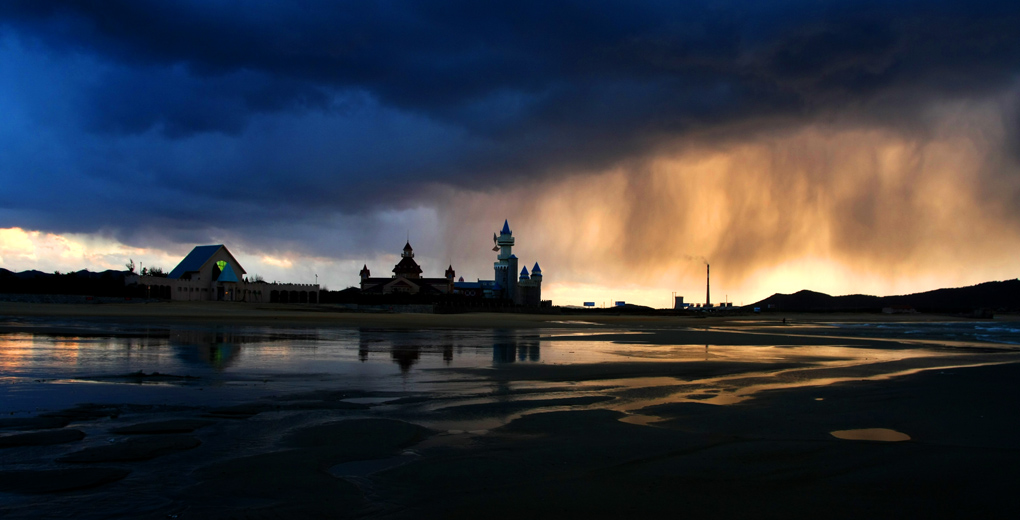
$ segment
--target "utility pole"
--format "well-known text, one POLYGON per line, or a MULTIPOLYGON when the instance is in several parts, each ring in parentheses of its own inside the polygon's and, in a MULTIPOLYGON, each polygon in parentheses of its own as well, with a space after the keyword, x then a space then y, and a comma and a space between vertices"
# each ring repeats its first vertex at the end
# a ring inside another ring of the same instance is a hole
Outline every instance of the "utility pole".
POLYGON ((706 261, 706 306, 710 307, 711 303, 710 302, 710 266, 706 261))

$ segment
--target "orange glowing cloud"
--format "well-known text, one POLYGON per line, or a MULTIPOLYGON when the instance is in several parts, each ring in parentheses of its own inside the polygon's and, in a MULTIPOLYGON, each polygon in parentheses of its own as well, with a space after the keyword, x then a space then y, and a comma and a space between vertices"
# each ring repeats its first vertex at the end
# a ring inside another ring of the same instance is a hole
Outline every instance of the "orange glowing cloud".
POLYGON ((1015 251, 1020 250, 1020 227, 1011 202, 1020 195, 1020 175, 1003 175, 1002 168, 1017 168, 1001 158, 1005 136, 1000 114, 990 105, 949 107, 932 112, 933 125, 923 134, 836 125, 814 125, 774 134, 760 133, 741 141, 714 145, 693 141, 664 146, 652 157, 627 161, 603 172, 582 172, 505 191, 482 193, 451 192, 454 203, 443 205, 451 257, 470 257, 471 266, 487 274, 479 248, 496 221, 479 215, 508 216, 518 240, 516 251, 525 266, 539 260, 546 276, 545 293, 573 305, 618 294, 659 307, 667 305, 672 291, 685 295, 689 303, 705 301, 705 258, 712 264, 714 301, 753 302, 774 292, 791 292, 805 288, 835 293, 895 294, 1016 277, 1015 251))
POLYGON ((173 257, 164 252, 150 249, 131 247, 110 238, 89 234, 57 234, 26 230, 19 228, 0 229, 0 261, 6 269, 15 271, 35 269, 45 271, 64 271, 84 269, 99 271, 110 269, 123 270, 129 258, 148 266, 157 265, 167 265, 173 257))

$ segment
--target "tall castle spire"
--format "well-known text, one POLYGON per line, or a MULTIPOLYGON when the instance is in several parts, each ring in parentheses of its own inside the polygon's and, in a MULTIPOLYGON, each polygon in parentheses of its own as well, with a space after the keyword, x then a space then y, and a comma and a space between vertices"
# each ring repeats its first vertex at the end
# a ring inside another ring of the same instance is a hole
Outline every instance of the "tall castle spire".
POLYGON ((502 298, 515 299, 517 291, 517 286, 518 282, 517 271, 518 260, 512 252, 512 248, 515 242, 512 232, 509 226, 508 219, 505 219, 504 224, 496 239, 496 245, 499 253, 497 257, 497 261, 494 263, 495 281, 502 289, 502 298))

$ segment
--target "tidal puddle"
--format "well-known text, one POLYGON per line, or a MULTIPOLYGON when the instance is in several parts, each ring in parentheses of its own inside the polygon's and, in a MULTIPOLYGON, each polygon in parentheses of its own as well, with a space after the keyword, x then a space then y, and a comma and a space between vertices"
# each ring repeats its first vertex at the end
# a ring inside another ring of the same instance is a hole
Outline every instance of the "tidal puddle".
POLYGON ((376 473, 404 465, 420 457, 418 453, 408 450, 399 455, 382 459, 355 461, 338 464, 330 467, 327 472, 336 477, 342 478, 351 477, 366 477, 376 473))
POLYGON ((383 404, 388 402, 395 401, 401 399, 401 397, 358 397, 356 398, 349 398, 341 399, 342 402, 347 402, 357 404, 383 404))
POLYGON ((657 416, 636 414, 629 414, 618 420, 625 423, 646 426, 652 425, 663 420, 663 418, 657 416))
POLYGON ((837 438, 847 440, 894 442, 908 441, 912 438, 908 435, 894 430, 882 428, 868 428, 862 429, 842 430, 830 432, 830 434, 837 438))

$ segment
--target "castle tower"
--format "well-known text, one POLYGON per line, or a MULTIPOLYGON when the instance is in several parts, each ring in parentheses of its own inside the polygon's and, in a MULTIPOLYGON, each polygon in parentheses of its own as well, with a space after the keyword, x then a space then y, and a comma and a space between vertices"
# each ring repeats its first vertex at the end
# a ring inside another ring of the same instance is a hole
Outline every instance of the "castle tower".
POLYGON ((536 262, 533 267, 531 274, 531 279, 533 287, 533 300, 536 305, 541 305, 541 286, 543 278, 542 271, 538 263, 536 262))
POLYGON ((367 267, 367 264, 365 264, 359 274, 362 282, 363 284, 370 276, 370 271, 367 267))
POLYGON ((422 269, 414 260, 414 255, 413 250, 408 241, 405 246, 401 255, 401 259, 393 269, 394 277, 401 277, 411 279, 418 279, 422 273, 422 269))
POLYGON ((507 297, 514 300, 517 300, 519 295, 519 286, 518 279, 515 275, 517 272, 519 259, 512 253, 508 262, 508 280, 510 284, 507 293, 507 297))
POLYGON ((526 267, 521 269, 515 299, 516 304, 529 307, 541 307, 541 288, 542 274, 541 269, 536 262, 530 275, 526 267))
POLYGON ((498 236, 495 239, 496 245, 499 249, 497 260, 494 264, 495 280, 502 288, 502 297, 508 299, 515 300, 517 295, 517 265, 518 261, 516 256, 512 254, 512 248, 515 242, 512 232, 508 224, 508 220, 505 220, 504 225, 498 236))
POLYGON ((447 293, 454 293, 454 288, 455 272, 453 268, 451 263, 445 272, 445 277, 448 283, 447 288, 447 293))

